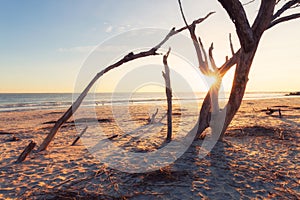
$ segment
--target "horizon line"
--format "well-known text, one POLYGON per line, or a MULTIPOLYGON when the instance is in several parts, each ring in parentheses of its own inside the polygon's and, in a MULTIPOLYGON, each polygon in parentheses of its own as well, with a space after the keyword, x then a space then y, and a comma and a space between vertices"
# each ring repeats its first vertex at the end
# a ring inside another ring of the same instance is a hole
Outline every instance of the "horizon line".
MULTIPOLYGON (((0 94, 80 94, 82 93, 66 92, 0 92, 0 94)), ((251 90, 253 91, 247 91, 244 93, 282 93, 299 92, 297 91, 270 91, 272 90, 266 91, 262 91, 256 90, 258 91, 251 90)), ((118 92, 114 92, 105 91, 101 92, 95 92, 96 94, 109 93, 131 93, 130 91, 118 92)), ((165 93, 165 91, 143 91, 141 92, 134 92, 137 93, 165 93)), ((207 93, 207 91, 193 91, 196 93, 207 93)), ((193 92, 179 91, 176 93, 191 93, 193 92)), ((232 91, 223 91, 226 93, 230 93, 232 91)))

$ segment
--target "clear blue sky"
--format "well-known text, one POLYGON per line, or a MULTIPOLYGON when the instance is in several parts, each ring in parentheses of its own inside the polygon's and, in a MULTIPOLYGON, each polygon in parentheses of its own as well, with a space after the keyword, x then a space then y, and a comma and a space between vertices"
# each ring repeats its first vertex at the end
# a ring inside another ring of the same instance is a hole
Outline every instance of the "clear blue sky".
MULTIPOLYGON (((83 62, 95 46, 112 36, 131 29, 152 27, 169 29, 174 26, 180 28, 183 24, 176 0, 130 0, 126 1, 106 0, 89 0, 85 1, 73 0, 28 0, 24 1, 4 0, 0 2, 0 92, 73 92, 74 82, 83 62)), ((300 20, 280 25, 267 32, 264 36, 252 67, 248 91, 260 90, 265 91, 287 91, 300 90, 300 27, 300 20)), ((228 38, 228 32, 234 33, 234 28, 228 17, 217 1, 207 0, 183 0, 184 8, 189 21, 205 15, 212 10, 218 12, 210 18, 204 24, 199 26, 198 34, 200 33, 206 45, 214 40, 217 63, 223 63, 225 55, 229 55, 228 38)), ((257 3, 247 6, 249 18, 253 18, 257 11, 257 3)), ((234 35, 235 46, 238 50, 238 43, 234 35)))

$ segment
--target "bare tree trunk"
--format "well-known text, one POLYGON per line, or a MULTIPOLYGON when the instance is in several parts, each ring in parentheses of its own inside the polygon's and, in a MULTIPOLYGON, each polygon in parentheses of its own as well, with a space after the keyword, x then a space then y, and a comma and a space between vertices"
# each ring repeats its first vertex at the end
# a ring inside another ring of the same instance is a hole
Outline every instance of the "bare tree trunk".
POLYGON ((165 84, 167 101, 167 136, 166 141, 169 142, 171 141, 172 137, 172 90, 170 80, 170 70, 167 61, 167 59, 171 49, 169 49, 169 51, 164 55, 163 60, 164 65, 165 69, 165 72, 162 72, 163 76, 165 80, 165 84))
MULTIPOLYGON (((252 27, 245 30, 242 33, 238 31, 237 32, 241 42, 241 50, 236 68, 233 84, 231 91, 230 97, 227 106, 226 104, 227 109, 225 122, 223 128, 220 139, 222 139, 230 123, 238 110, 240 106, 245 92, 248 80, 248 76, 256 51, 261 37, 265 30, 267 30, 272 20, 276 0, 262 0, 259 12, 256 18, 252 27), (253 41, 250 41, 251 45, 244 41, 242 43, 243 37, 251 37, 248 35, 253 35, 253 41)), ((240 16, 239 12, 243 12, 245 11, 240 9, 236 10, 226 6, 229 1, 234 4, 238 0, 219 0, 221 3, 234 22, 237 30, 242 27, 247 29, 247 26, 243 26, 243 23, 248 23, 246 18, 244 22, 242 21, 234 21, 237 16, 240 16)))
POLYGON ((246 88, 246 87, 248 80, 248 76, 250 69, 255 53, 256 49, 248 53, 241 53, 240 61, 237 65, 233 83, 229 100, 227 105, 226 106, 226 116, 222 132, 220 138, 222 139, 228 127, 239 108, 241 104, 246 88))
MULTIPOLYGON (((209 127, 209 123, 211 119, 211 93, 213 88, 210 88, 210 89, 207 94, 203 101, 202 106, 200 110, 198 121, 197 123, 198 127, 197 131, 196 138, 202 138, 202 140, 205 136, 203 133, 205 129, 209 127)), ((239 61, 239 58, 241 50, 240 49, 228 60, 226 60, 226 61, 218 70, 220 81, 222 81, 222 78, 227 72, 233 66, 239 61)))
POLYGON ((202 138, 206 136, 202 135, 201 135, 205 129, 209 127, 210 117, 211 119, 211 111, 210 113, 211 108, 210 93, 210 91, 209 91, 206 96, 202 104, 202 106, 199 115, 198 122, 198 127, 197 131, 196 138, 202 138))

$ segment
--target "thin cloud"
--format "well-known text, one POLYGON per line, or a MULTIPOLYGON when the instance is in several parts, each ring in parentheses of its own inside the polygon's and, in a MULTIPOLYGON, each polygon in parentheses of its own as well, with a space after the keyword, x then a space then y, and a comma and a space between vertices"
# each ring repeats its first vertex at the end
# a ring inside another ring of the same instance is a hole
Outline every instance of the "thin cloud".
POLYGON ((106 33, 108 33, 112 32, 113 28, 113 26, 108 26, 105 30, 106 33))
POLYGON ((129 24, 125 25, 121 25, 117 26, 108 25, 110 26, 106 27, 104 31, 107 33, 115 32, 118 33, 126 31, 130 29, 131 27, 131 25, 129 24))
POLYGON ((96 49, 97 45, 93 45, 89 46, 80 46, 68 48, 60 48, 56 51, 63 53, 88 53, 92 51, 102 52, 111 53, 123 51, 130 50, 130 47, 125 45, 109 45, 101 46, 97 48, 96 49))
POLYGON ((58 52, 64 52, 62 53, 69 52, 76 53, 74 52, 81 53, 86 53, 91 51, 97 47, 93 45, 91 46, 80 46, 68 48, 60 48, 59 47, 58 52))

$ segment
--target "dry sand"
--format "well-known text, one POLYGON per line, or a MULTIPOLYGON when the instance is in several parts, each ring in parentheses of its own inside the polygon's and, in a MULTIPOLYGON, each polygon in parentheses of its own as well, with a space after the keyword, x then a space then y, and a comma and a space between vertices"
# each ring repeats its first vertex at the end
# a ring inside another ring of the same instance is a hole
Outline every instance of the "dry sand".
MULTIPOLYGON (((80 140, 76 146, 69 146, 78 134, 73 123, 68 123, 63 126, 47 151, 30 154, 24 162, 18 164, 14 162, 31 139, 40 144, 53 125, 52 121, 57 120, 62 114, 64 110, 40 110, 16 112, 2 112, 0 120, 0 199, 81 199, 227 199, 300 199, 300 130, 300 98, 283 98, 279 99, 249 100, 244 101, 228 130, 224 142, 218 142, 212 151, 204 158, 199 158, 202 149, 200 147, 203 141, 199 140, 195 141, 185 153, 173 163, 156 171, 144 173, 127 173, 107 167, 92 156, 80 140), (277 112, 267 115, 265 110, 268 106, 275 109, 281 108, 282 118, 279 118, 277 112), (15 136, 19 141, 10 141, 15 136)), ((130 105, 131 118, 121 118, 117 123, 109 106, 100 106, 97 110, 97 114, 103 133, 112 139, 120 148, 137 152, 152 151, 163 144, 166 131, 165 118, 163 123, 151 130, 154 134, 147 135, 150 129, 138 129, 147 123, 148 114, 150 105, 130 105), (138 128, 137 135, 124 133, 138 128)), ((174 111, 174 137, 180 137, 180 133, 190 129, 197 118, 195 111, 188 107, 181 109, 175 106, 174 111)), ((83 111, 81 118, 87 119, 83 111)), ((163 117, 160 112, 156 118, 163 117)), ((76 127, 83 128, 80 124, 76 127)))

